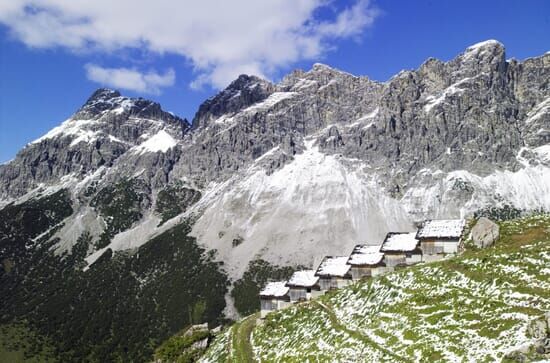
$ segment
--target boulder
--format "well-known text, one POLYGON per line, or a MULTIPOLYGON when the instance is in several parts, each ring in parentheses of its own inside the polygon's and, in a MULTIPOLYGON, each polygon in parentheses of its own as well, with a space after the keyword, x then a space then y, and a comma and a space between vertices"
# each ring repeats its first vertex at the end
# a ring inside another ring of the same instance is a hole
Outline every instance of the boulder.
POLYGON ((474 245, 480 248, 485 248, 490 246, 494 244, 499 237, 499 226, 495 223, 489 219, 485 217, 481 217, 472 229, 471 234, 474 245))
POLYGON ((529 325, 527 329, 528 336, 529 336, 536 339, 543 339, 547 337, 549 332, 545 319, 538 319, 533 321, 529 324, 529 325))

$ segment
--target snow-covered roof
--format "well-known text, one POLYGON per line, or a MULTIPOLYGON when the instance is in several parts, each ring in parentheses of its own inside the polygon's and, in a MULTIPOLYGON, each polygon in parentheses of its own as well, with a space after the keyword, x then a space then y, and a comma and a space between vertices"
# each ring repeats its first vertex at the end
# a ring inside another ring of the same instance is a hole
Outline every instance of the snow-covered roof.
POLYGON ((278 281, 276 282, 268 282, 266 286, 260 292, 260 297, 282 297, 286 295, 288 293, 289 289, 286 285, 286 281, 278 281))
POLYGON ((305 287, 312 287, 317 283, 319 278, 315 274, 315 270, 303 270, 301 271, 297 271, 293 273, 286 286, 305 287))
POLYGON ((402 252, 411 251, 415 250, 419 242, 416 238, 416 232, 404 233, 394 233, 390 232, 387 235, 381 247, 380 252, 402 252))
POLYGON ((380 250, 381 246, 379 245, 357 245, 351 254, 347 263, 351 265, 375 265, 381 262, 384 255, 380 250))
POLYGON ((319 266, 316 272, 316 276, 334 276, 341 277, 345 276, 348 272, 351 266, 347 264, 348 256, 336 256, 338 257, 326 256, 319 266))
POLYGON ((463 232, 465 225, 465 220, 461 219, 456 219, 452 220, 431 220, 425 221, 421 228, 419 229, 417 234, 417 238, 460 238, 463 232))

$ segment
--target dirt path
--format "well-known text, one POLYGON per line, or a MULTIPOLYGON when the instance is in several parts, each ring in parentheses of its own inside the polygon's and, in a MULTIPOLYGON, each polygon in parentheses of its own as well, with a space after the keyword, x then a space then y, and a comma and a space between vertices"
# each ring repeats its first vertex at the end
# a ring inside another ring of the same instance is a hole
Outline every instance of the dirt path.
POLYGON ((256 324, 256 321, 260 314, 253 314, 234 326, 232 332, 230 343, 231 348, 230 351, 230 360, 236 362, 251 363, 255 362, 252 346, 250 342, 251 333, 256 324))
POLYGON ((316 300, 311 301, 316 304, 322 308, 329 316, 330 321, 332 325, 335 329, 340 330, 345 332, 351 336, 363 342, 367 345, 375 349, 383 352, 386 356, 391 357, 394 361, 405 362, 409 362, 411 361, 394 353, 382 347, 368 337, 354 330, 348 329, 345 325, 341 324, 337 317, 331 308, 325 304, 321 302, 316 300))

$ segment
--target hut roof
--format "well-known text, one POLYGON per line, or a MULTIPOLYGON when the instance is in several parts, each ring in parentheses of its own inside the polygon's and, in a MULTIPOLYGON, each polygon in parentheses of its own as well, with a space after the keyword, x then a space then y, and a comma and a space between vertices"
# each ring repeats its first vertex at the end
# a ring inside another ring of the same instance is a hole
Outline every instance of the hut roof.
POLYGON ((326 256, 321 263, 318 268, 315 275, 317 276, 332 277, 330 276, 340 277, 344 277, 348 273, 351 266, 347 264, 348 256, 339 256, 335 257, 331 256, 326 256))
POLYGON ((391 232, 387 234, 387 235, 381 247, 380 252, 407 252, 415 250, 417 248, 419 241, 416 237, 416 232, 404 233, 399 233, 391 232))
POLYGON ((287 283, 287 286, 300 287, 312 287, 318 282, 319 278, 315 274, 315 270, 304 270, 300 271, 295 271, 293 274, 287 283))
POLYGON ((275 282, 269 282, 260 292, 260 297, 282 297, 286 295, 288 293, 289 289, 286 285, 286 281, 279 281, 275 282))
POLYGON ((455 219, 453 220, 426 220, 418 231, 417 238, 460 238, 463 232, 465 225, 465 219, 455 219))
POLYGON ((353 265, 375 265, 381 262, 383 258, 384 254, 380 250, 381 246, 379 245, 371 246, 373 245, 357 245, 352 252, 347 262, 348 264, 353 265))

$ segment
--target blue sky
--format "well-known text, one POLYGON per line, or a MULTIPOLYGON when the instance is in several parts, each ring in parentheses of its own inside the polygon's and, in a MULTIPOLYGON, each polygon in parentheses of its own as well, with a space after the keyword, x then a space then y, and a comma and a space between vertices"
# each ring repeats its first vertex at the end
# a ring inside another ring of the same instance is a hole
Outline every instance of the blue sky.
POLYGON ((103 86, 119 89, 125 95, 149 98, 160 102, 165 109, 191 120, 201 102, 215 93, 240 73, 254 73, 276 81, 294 68, 309 69, 314 62, 322 62, 357 75, 365 75, 382 82, 403 69, 417 68, 429 56, 445 60, 451 59, 471 44, 488 39, 497 39, 505 45, 508 57, 523 59, 550 51, 550 1, 539 0, 527 1, 412 1, 244 0, 224 1, 204 0, 200 2, 160 0, 154 2, 121 0, 114 4, 107 0, 88 1, 68 0, 0 0, 0 162, 12 159, 18 150, 70 116, 96 88, 103 86))

